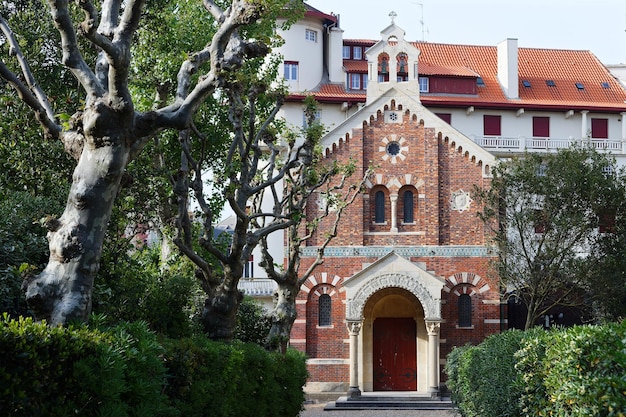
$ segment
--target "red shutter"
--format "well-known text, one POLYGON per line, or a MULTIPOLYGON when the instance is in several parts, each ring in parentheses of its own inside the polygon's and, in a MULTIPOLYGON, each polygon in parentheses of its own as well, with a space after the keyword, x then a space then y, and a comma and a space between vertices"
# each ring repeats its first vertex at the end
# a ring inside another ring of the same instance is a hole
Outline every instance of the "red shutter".
POLYGON ((608 119, 600 118, 591 118, 591 137, 594 138, 604 139, 608 139, 608 119))
POLYGON ((484 136, 501 136, 501 116, 497 115, 484 115, 484 136))
POLYGON ((550 117, 533 117, 533 137, 546 138, 550 136, 550 117))
POLYGON ((449 113, 435 113, 438 117, 444 121, 449 124, 451 124, 451 114, 449 113))

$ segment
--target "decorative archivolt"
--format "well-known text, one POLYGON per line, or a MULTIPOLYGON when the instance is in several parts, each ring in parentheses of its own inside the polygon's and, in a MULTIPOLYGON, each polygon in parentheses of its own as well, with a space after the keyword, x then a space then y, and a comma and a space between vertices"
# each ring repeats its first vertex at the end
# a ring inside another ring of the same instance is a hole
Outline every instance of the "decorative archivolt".
POLYGON ((362 286, 352 298, 347 301, 347 320, 359 320, 362 318, 365 305, 369 298, 377 292, 383 289, 392 287, 405 289, 417 297, 424 309, 425 317, 430 320, 439 320, 441 317, 441 308, 439 295, 433 294, 414 277, 398 273, 390 273, 375 277, 362 286))

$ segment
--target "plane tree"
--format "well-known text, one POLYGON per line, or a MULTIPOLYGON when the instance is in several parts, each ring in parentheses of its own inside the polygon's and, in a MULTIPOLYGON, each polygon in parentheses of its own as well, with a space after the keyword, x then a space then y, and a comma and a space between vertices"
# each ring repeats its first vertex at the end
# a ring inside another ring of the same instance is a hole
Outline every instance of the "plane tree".
MULTIPOLYGON (((227 89, 239 83, 233 81, 247 60, 260 58, 268 54, 267 37, 247 38, 241 35, 244 29, 276 20, 267 10, 278 10, 289 1, 245 1, 219 2, 207 0, 197 4, 205 11, 207 30, 214 32, 211 40, 198 51, 181 51, 180 64, 172 98, 156 108, 143 109, 135 102, 130 86, 132 56, 131 51, 144 10, 144 0, 106 0, 97 5, 88 0, 79 1, 73 7, 65 0, 48 0, 47 6, 59 38, 60 62, 74 78, 72 82, 81 88, 81 98, 60 113, 55 99, 43 90, 49 85, 39 81, 22 49, 19 35, 13 32, 5 16, 0 14, 0 28, 4 36, 5 60, 0 63, 0 75, 32 113, 47 138, 60 141, 75 163, 66 205, 62 216, 47 219, 50 255, 46 268, 39 274, 26 279, 26 299, 37 317, 55 325, 75 320, 86 321, 91 307, 91 296, 102 253, 102 243, 114 203, 124 182, 126 169, 156 135, 165 130, 189 131, 194 129, 194 117, 205 101, 219 92, 228 97, 227 89), (78 11, 82 13, 82 20, 76 18, 78 11)), ((230 135, 211 136, 213 140, 231 140, 230 135)))
POLYGON ((582 308, 594 299, 599 302, 614 289, 623 294, 625 283, 623 274, 613 274, 614 280, 602 279, 604 269, 612 265, 611 270, 622 264, 616 250, 623 241, 623 232, 615 226, 622 223, 626 211, 626 186, 623 173, 617 167, 613 158, 590 147, 575 147, 546 155, 527 153, 521 157, 503 161, 494 168, 490 189, 475 189, 475 195, 484 205, 480 217, 491 230, 496 257, 492 264, 494 273, 499 277, 505 296, 513 295, 522 301, 527 309, 526 328, 533 326, 539 318, 558 306, 582 308))
POLYGON ((322 161, 322 149, 318 145, 325 129, 316 119, 317 103, 310 97, 306 97, 305 104, 306 126, 303 130, 302 135, 309 147, 306 152, 307 158, 311 158, 312 163, 299 165, 296 169, 285 172, 284 183, 282 189, 276 189, 276 184, 271 184, 266 193, 259 196, 268 195, 274 209, 272 216, 254 218, 255 227, 262 227, 265 222, 284 217, 285 231, 285 259, 277 259, 273 256, 267 235, 263 235, 260 241, 262 259, 260 265, 277 285, 274 297, 274 307, 270 314, 271 327, 267 337, 268 347, 285 353, 293 325, 297 317, 296 300, 301 288, 304 283, 324 261, 325 249, 337 235, 338 226, 346 209, 362 193, 365 182, 372 173, 369 169, 364 171, 351 161, 344 164, 331 160, 322 161), (301 247, 315 237, 319 243, 315 258, 305 267, 301 266, 301 247))

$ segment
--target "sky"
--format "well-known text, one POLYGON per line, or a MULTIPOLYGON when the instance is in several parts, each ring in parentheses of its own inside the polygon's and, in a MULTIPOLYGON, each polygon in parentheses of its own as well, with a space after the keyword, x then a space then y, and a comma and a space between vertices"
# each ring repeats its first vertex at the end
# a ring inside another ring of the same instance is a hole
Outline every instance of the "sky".
POLYGON ((591 50, 605 65, 626 63, 626 0, 379 0, 304 0, 311 6, 323 12, 340 14, 340 25, 344 32, 344 39, 362 38, 380 40, 380 31, 390 24, 389 12, 394 11, 397 15, 395 23, 406 31, 406 40, 427 42, 494 46, 508 38, 517 38, 519 47, 560 49, 591 50))

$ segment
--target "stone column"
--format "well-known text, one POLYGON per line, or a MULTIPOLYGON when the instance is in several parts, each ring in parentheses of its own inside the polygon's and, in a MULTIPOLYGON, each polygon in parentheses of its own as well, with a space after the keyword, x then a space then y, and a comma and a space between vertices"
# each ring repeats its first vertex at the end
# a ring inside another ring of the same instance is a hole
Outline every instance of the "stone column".
POLYGON ((397 208, 398 194, 390 194, 391 208, 391 225, 390 232, 394 233, 398 233, 397 220, 397 208))
POLYGON ((425 322, 428 335, 428 389, 431 397, 436 397, 439 395, 440 375, 439 365, 440 347, 440 320, 430 320, 426 319, 425 322))
POLYGON ((350 338, 350 378, 349 389, 347 394, 349 398, 359 397, 361 394, 361 390, 359 389, 358 374, 358 339, 362 324, 361 320, 350 320, 346 322, 350 338))

